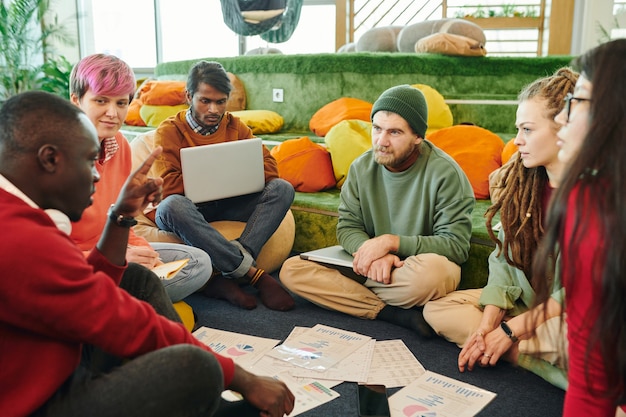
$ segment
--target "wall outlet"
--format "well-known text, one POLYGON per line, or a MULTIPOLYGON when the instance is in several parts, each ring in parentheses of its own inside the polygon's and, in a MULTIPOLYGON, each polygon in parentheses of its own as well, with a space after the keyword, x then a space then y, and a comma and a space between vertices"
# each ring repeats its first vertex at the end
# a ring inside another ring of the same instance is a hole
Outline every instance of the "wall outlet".
POLYGON ((283 97, 283 89, 279 88, 274 88, 272 94, 273 102, 283 102, 284 98, 283 97))

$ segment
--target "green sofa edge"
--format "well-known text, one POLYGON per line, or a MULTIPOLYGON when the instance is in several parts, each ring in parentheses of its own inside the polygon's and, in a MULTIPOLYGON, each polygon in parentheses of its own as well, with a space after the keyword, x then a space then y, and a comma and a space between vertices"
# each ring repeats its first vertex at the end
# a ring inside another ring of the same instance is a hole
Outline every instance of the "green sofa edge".
MULTIPOLYGON (((437 90, 447 100, 457 100, 450 107, 456 124, 463 122, 471 122, 497 133, 514 133, 515 102, 518 92, 527 84, 538 78, 549 74, 571 62, 571 56, 529 57, 456 57, 433 54, 375 53, 357 53, 242 56, 238 57, 204 58, 222 63, 226 69, 236 75, 242 82, 246 91, 248 109, 261 109, 275 111, 284 117, 283 132, 309 131, 308 123, 314 113, 325 104, 342 97, 351 97, 373 102, 385 89, 398 84, 426 84, 437 90), (275 87, 284 89, 284 102, 274 102, 272 92, 275 87)), ((185 79, 189 69, 200 59, 161 63, 155 67, 155 76, 160 79, 185 79)))
MULTIPOLYGON (((296 223, 296 234, 293 248, 293 252, 303 252, 323 247, 337 244, 336 231, 340 190, 333 189, 315 193, 307 193, 297 192, 291 209, 296 223)), ((459 289, 480 288, 486 284, 488 276, 488 257, 495 247, 487 232, 484 215, 490 204, 490 200, 477 200, 472 216, 472 236, 470 242, 470 248, 468 260, 462 265, 459 289)))

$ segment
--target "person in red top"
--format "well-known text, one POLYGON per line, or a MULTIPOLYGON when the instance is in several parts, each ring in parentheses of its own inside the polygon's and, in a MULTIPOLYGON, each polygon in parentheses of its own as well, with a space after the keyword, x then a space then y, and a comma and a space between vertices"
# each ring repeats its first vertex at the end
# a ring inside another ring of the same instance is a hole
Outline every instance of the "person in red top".
MULTIPOLYGON (((565 314, 568 329, 569 385, 566 393, 563 413, 564 417, 581 416, 608 417, 625 414, 626 389, 626 149, 626 38, 598 45, 575 60, 581 74, 573 93, 565 98, 565 109, 554 118, 562 126, 558 133, 559 158, 568 165, 560 187, 555 193, 549 213, 547 230, 534 265, 534 277, 541 277, 553 267, 544 260, 555 259, 554 255, 561 250, 561 277, 565 290, 565 314)), ((538 281, 537 300, 544 303, 549 291, 538 281)))
MULTIPOLYGON (((100 184, 96 193, 93 197, 93 204, 85 210, 80 221, 72 225, 71 236, 79 247, 87 253, 96 245, 104 228, 107 210, 114 203, 121 188, 132 169, 132 158, 130 146, 120 129, 126 117, 136 86, 135 76, 129 65, 117 57, 107 54, 93 54, 83 58, 73 68, 70 78, 70 100, 85 112, 96 128, 101 145, 101 154, 95 166, 100 176, 100 184)), ((129 234, 129 243, 126 254, 128 262, 138 263, 150 269, 165 262, 185 259, 189 259, 185 267, 172 278, 162 282, 172 301, 177 302, 202 288, 208 281, 212 273, 212 264, 209 255, 202 250, 188 245, 158 242, 149 243, 142 237, 135 234, 131 228, 129 234)))
MULTIPOLYGON (((78 220, 91 203, 100 176, 95 166, 101 154, 96 130, 86 115, 67 100, 46 92, 32 91, 12 96, 0 109, 0 219, 4 225, 0 248, 3 255, 0 259, 0 344, 0 409, 3 416, 127 416, 132 409, 132 416, 213 415, 220 405, 220 394, 225 387, 239 392, 265 416, 281 417, 293 409, 294 397, 284 384, 272 378, 255 376, 234 364, 231 359, 218 355, 188 332, 183 325, 158 314, 152 306, 117 287, 127 267, 126 250, 131 220, 150 203, 159 203, 163 180, 147 178, 147 172, 162 150, 158 147, 128 179, 110 210, 102 237, 86 258, 65 231, 58 228, 53 219, 59 220, 61 227, 78 220), (89 346, 94 346, 126 360, 113 369, 103 368, 82 352, 89 346), (175 390, 172 385, 172 375, 177 375, 175 390)), ((155 276, 156 286, 143 288, 168 302, 167 295, 155 276)))

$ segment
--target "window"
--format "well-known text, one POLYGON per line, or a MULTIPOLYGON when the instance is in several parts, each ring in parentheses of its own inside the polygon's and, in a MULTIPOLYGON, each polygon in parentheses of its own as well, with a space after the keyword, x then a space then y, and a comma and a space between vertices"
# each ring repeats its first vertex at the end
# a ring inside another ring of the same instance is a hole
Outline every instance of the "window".
POLYGON ((235 56, 248 50, 264 47, 274 47, 287 54, 331 52, 335 50, 335 0, 305 0, 296 30, 288 41, 280 44, 269 44, 258 36, 240 37, 229 29, 223 21, 220 0, 106 0, 78 0, 78 9, 81 44, 81 56, 99 52, 113 54, 125 60, 134 68, 153 68, 158 62, 183 60, 199 58, 235 56))

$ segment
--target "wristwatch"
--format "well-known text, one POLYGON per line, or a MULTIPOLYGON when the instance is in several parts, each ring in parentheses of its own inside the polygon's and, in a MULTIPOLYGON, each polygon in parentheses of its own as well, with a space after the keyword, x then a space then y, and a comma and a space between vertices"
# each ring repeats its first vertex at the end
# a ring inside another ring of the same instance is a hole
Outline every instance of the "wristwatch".
POLYGON ((126 216, 119 214, 115 213, 113 209, 114 205, 111 205, 107 214, 108 218, 115 222, 118 226, 128 228, 135 226, 139 222, 133 217, 126 216))
POLYGON ((518 340, 517 336, 515 336, 513 332, 505 321, 502 321, 500 325, 500 326, 507 336, 508 337, 510 338, 513 343, 516 343, 518 340))

